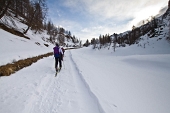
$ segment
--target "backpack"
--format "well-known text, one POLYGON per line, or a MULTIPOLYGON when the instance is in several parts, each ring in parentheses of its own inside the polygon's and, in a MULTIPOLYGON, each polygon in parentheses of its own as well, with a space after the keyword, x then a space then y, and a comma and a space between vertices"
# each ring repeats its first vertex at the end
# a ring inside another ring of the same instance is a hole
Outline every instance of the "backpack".
POLYGON ((63 55, 65 51, 63 47, 62 49, 63 55))
POLYGON ((54 50, 54 57, 60 57, 59 47, 55 47, 53 48, 54 50))

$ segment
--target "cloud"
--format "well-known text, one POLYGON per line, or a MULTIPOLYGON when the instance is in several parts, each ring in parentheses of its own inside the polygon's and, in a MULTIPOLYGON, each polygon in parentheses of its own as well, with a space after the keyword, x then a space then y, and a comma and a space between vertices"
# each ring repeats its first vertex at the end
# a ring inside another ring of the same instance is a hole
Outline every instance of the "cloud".
POLYGON ((121 24, 126 21, 127 27, 128 30, 129 28, 130 30, 131 26, 135 25, 142 20, 150 17, 156 15, 159 11, 161 7, 167 5, 167 0, 154 0, 150 1, 146 0, 80 0, 65 0, 64 5, 65 3, 65 6, 70 8, 71 9, 81 13, 83 12, 87 16, 91 19, 91 23, 93 23, 89 25, 92 25, 97 26, 94 24, 98 23, 101 24, 106 21, 109 22, 108 20, 110 20, 110 24, 112 22, 116 22, 117 24, 121 24))
POLYGON ((87 33, 89 32, 88 28, 85 28, 80 31, 87 33))
POLYGON ((144 0, 80 0, 65 0, 64 5, 65 3, 65 6, 80 12, 85 11, 94 16, 101 17, 106 19, 113 18, 113 17, 121 19, 123 17, 133 17, 133 15, 137 13, 142 9, 145 7, 154 6, 160 4, 162 4, 161 5, 166 3, 167 5, 167 0, 150 0, 152 1, 144 0))

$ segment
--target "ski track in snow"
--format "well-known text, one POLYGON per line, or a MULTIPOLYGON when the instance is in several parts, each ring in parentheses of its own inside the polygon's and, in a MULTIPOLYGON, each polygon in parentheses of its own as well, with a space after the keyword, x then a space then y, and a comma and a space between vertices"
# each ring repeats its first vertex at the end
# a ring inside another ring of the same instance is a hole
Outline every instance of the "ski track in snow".
POLYGON ((79 77, 80 80, 81 78, 80 82, 81 80, 83 84, 84 82, 84 85, 87 89, 89 93, 96 103, 100 112, 100 113, 104 113, 104 111, 97 97, 92 91, 90 88, 90 87, 86 81, 83 77, 81 73, 81 72, 76 64, 77 63, 73 60, 71 52, 70 53, 72 63, 73 61, 74 66, 76 69, 78 73, 79 77))
POLYGON ((79 78, 79 81, 81 81, 86 89, 87 89, 86 94, 88 92, 93 100, 94 102, 95 100, 95 104, 96 103, 100 113, 104 113, 104 111, 102 107, 99 102, 98 98, 96 96, 91 90, 88 84, 83 77, 79 69, 78 68, 78 67, 72 57, 72 55, 70 51, 71 61, 74 63, 71 63, 75 65, 72 67, 74 67, 76 71, 75 72, 79 73, 76 75, 80 76, 76 78, 79 78))
POLYGON ((59 74, 55 78, 54 63, 54 59, 51 57, 45 58, 35 63, 29 67, 25 68, 18 72, 8 77, 4 77, 0 78, 0 106, 3 108, 0 108, 0 113, 5 111, 7 113, 15 113, 13 112, 20 113, 71 113, 75 112, 88 113, 103 113, 104 111, 100 104, 98 99, 90 89, 90 88, 81 74, 73 59, 70 50, 66 55, 64 62, 63 68, 59 74), (19 81, 17 82, 10 82, 12 81, 19 81))

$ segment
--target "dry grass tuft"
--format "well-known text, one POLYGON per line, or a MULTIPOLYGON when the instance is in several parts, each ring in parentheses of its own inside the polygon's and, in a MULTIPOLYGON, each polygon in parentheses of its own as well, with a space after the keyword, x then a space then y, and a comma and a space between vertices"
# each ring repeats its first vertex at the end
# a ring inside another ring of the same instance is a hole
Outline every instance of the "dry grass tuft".
POLYGON ((31 58, 23 59, 25 60, 20 60, 10 64, 5 64, 7 65, 0 66, 0 76, 8 76, 23 68, 31 65, 31 64, 36 62, 44 57, 47 57, 53 55, 53 53, 51 52, 49 53, 37 56, 31 58))

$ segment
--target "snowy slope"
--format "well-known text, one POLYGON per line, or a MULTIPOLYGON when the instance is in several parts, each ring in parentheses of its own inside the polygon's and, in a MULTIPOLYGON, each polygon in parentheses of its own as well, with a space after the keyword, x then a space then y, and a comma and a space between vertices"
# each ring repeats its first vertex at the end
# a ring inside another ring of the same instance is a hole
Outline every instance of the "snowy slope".
POLYGON ((20 59, 24 59, 30 57, 37 56, 41 54, 46 54, 44 53, 52 52, 53 45, 47 42, 42 40, 42 37, 44 37, 44 39, 49 38, 49 36, 47 36, 45 32, 41 34, 37 35, 39 34, 36 35, 30 31, 28 32, 27 36, 29 36, 30 40, 26 39, 25 38, 14 35, 11 34, 1 29, 0 30, 0 46, 1 44, 0 53, 0 65, 4 65, 8 63, 13 63, 11 62, 16 61, 20 59), (47 47, 43 44, 47 44, 50 46, 48 47, 47 47), (35 43, 39 43, 41 45, 39 45, 35 43))
MULTIPOLYGON (((37 55, 45 54, 49 52, 52 52, 53 50, 54 45, 49 41, 50 35, 47 35, 47 31, 45 30, 41 31, 41 33, 39 32, 38 31, 35 35, 35 31, 30 29, 29 28, 28 32, 24 35, 30 38, 30 40, 26 39, 22 37, 17 36, 5 31, 4 30, 0 28, 0 46, 1 44, 0 51, 0 66, 9 63, 11 63, 18 60, 23 59, 30 57, 39 56, 37 55), (44 44, 48 45, 48 47, 47 48, 44 44)), ((0 22, 6 25, 7 26, 9 26, 22 33, 24 32, 24 29, 27 29, 27 25, 24 24, 20 21, 23 20, 21 17, 15 18, 17 17, 9 18, 7 15, 4 20, 4 16, 0 21, 0 22), (15 23, 15 27, 10 20, 11 18, 14 23, 15 23)), ((64 37, 65 39, 65 43, 69 46, 67 47, 71 47, 74 45, 71 39, 69 40, 66 39, 66 37, 64 37)), ((55 42, 57 42, 57 36, 56 38, 55 36, 56 40, 55 42)))

